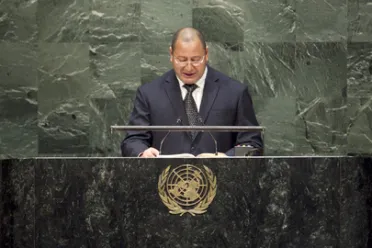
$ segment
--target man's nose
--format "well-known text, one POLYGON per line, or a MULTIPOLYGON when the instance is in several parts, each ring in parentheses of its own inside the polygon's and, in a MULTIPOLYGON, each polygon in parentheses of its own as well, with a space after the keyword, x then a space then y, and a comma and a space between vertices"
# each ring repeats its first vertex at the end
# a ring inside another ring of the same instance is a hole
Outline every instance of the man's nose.
POLYGON ((185 69, 189 70, 192 69, 193 66, 192 65, 191 61, 187 61, 187 65, 186 63, 185 69))

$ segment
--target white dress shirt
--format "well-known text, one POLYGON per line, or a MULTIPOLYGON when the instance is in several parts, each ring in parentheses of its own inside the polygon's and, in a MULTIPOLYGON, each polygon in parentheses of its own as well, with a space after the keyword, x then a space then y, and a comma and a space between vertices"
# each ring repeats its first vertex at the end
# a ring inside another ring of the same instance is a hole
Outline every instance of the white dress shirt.
MULTIPOLYGON (((205 82, 206 77, 207 73, 207 66, 201 78, 195 83, 198 87, 194 90, 192 94, 194 99, 197 106, 198 112, 199 112, 202 99, 205 82)), ((187 92, 187 90, 184 86, 183 88, 184 83, 177 77, 177 79, 178 79, 183 100, 185 99, 187 92)))

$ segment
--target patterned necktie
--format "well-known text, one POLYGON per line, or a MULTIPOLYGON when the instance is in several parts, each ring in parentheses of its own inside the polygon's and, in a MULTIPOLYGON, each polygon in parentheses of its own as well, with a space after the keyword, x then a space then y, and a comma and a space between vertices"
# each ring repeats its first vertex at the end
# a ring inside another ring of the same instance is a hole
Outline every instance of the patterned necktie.
MULTIPOLYGON (((183 86, 187 89, 187 93, 184 102, 185 108, 189 123, 189 125, 194 126, 199 124, 199 116, 196 104, 194 99, 192 95, 192 93, 197 87, 197 85, 193 84, 191 85, 185 85, 183 86)), ((192 140, 194 140, 198 132, 199 131, 192 131, 190 133, 192 140)))

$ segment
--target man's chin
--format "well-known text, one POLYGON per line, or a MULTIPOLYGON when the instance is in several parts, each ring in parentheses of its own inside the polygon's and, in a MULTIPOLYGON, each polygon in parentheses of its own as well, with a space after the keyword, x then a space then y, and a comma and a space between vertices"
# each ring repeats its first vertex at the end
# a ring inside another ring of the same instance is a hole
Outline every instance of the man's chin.
POLYGON ((183 83, 188 84, 194 84, 197 80, 195 76, 193 77, 182 77, 181 79, 183 83))

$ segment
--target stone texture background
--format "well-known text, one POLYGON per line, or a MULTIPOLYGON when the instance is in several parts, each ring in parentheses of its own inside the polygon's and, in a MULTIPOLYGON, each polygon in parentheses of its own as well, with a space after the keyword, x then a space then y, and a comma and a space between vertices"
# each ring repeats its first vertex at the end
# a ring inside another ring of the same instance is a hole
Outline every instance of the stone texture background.
POLYGON ((137 87, 159 76, 170 68, 168 49, 172 33, 180 27, 189 26, 197 27, 205 33, 210 49, 210 65, 249 85, 260 124, 268 128, 265 133, 266 155, 340 155, 350 153, 372 153, 372 0, 268 0, 262 1, 248 0, 84 0, 1 0, 0 5, 0 158, 43 156, 120 156, 119 145, 124 133, 110 133, 110 124, 125 124, 131 111, 133 98, 137 87))

